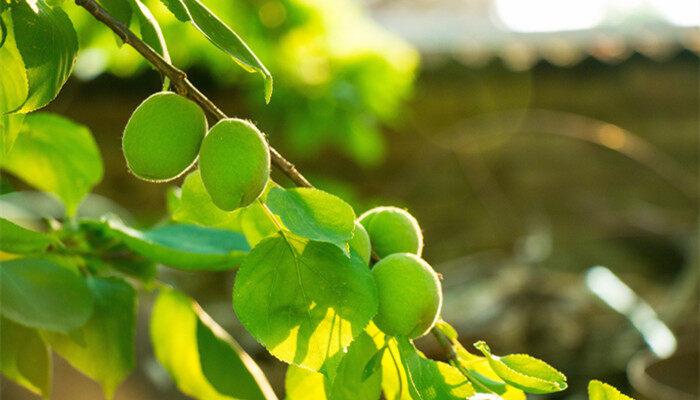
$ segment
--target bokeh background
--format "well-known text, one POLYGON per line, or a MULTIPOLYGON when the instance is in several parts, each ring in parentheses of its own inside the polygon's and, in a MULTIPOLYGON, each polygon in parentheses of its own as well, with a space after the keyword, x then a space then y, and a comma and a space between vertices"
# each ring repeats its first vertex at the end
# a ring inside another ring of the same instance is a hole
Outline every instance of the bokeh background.
MULTIPOLYGON (((174 63, 188 71, 192 80, 228 114, 254 120, 274 144, 318 186, 345 198, 359 213, 377 204, 406 207, 420 222, 426 238, 425 258, 442 274, 445 293, 443 317, 456 326, 465 345, 484 338, 497 353, 525 352, 549 361, 569 376, 571 389, 550 399, 583 399, 587 379, 601 378, 642 399, 698 399, 698 198, 700 134, 700 2, 693 0, 202 0, 241 34, 272 72, 276 88, 269 106, 264 103, 260 78, 245 73, 189 26, 176 21, 158 1, 147 2, 162 25, 174 63)), ((49 109, 89 126, 96 137, 106 165, 106 175, 95 192, 114 201, 119 213, 143 225, 157 223, 165 217, 167 192, 176 184, 148 184, 128 174, 120 149, 120 133, 134 107, 160 87, 159 77, 128 46, 118 47, 116 37, 69 1, 65 5, 78 30, 82 49, 73 77, 49 109)), ((189 274, 162 268, 160 276, 190 294, 258 360, 281 396, 285 367, 267 354, 238 324, 230 307, 231 273, 189 274)), ((151 296, 144 293, 140 307, 136 370, 117 393, 117 399, 183 399, 152 356, 147 327, 151 296)), ((54 399, 100 399, 99 388, 56 357, 54 399)), ((30 394, 3 380, 2 399, 31 399, 30 394)), ((432 357, 445 358, 431 337, 417 343, 432 357)))

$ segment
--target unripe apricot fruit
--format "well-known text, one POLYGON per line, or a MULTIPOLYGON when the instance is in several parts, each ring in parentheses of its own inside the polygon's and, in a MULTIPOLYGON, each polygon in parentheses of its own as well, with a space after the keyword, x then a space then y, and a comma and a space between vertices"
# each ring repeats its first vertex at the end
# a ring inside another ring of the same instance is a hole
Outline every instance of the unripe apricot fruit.
POLYGON ((214 204, 224 210, 229 211, 248 205, 258 198, 263 191, 269 178, 270 170, 270 154, 268 144, 262 133, 250 122, 239 119, 224 119, 214 125, 204 139, 200 148, 199 165, 202 181, 214 204))
POLYGON ((129 119, 125 128, 122 139, 123 152, 129 169, 134 175, 142 179, 152 181, 166 181, 176 178, 189 168, 195 161, 203 138, 207 129, 207 122, 203 111, 197 104, 186 98, 171 92, 159 92, 149 97, 138 106, 129 119))
POLYGON ((433 326, 439 315, 442 304, 442 296, 441 285, 437 275, 430 265, 419 257, 411 253, 395 253, 377 262, 372 270, 378 291, 378 312, 374 319, 375 324, 385 333, 392 336, 404 336, 412 339, 425 335, 433 326))
POLYGON ((372 248, 379 257, 385 257, 391 254, 398 253, 411 253, 421 256, 423 247, 423 236, 419 225, 415 218, 405 210, 395 207, 376 207, 366 212, 359 217, 359 220, 366 230, 369 235, 372 248))

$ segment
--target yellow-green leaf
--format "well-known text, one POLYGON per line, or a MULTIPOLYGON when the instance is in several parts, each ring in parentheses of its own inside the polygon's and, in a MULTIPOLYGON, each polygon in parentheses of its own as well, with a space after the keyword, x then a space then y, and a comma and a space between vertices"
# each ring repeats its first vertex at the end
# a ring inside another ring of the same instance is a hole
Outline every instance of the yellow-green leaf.
POLYGON ((632 398, 623 394, 613 386, 597 380, 590 380, 588 387, 588 392, 589 400, 633 400, 632 398))
POLYGON ((46 398, 50 396, 52 363, 47 345, 36 330, 23 326, 5 318, 0 318, 0 363, 0 369, 6 377, 33 392, 46 398))

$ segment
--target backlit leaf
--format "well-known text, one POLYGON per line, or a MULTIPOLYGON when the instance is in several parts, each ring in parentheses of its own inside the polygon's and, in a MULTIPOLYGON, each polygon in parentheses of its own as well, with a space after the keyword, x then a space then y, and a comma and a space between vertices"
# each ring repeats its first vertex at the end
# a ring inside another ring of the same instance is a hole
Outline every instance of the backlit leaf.
POLYGON ((292 189, 272 188, 267 197, 267 205, 274 213, 278 215, 286 227, 295 234, 312 240, 331 243, 336 245, 342 249, 347 250, 347 243, 353 235, 355 215, 353 210, 349 205, 339 198, 323 191, 311 188, 298 188, 292 189))
POLYGON ((38 332, 34 329, 25 327, 5 318, 0 318, 0 363, 0 369, 6 377, 29 390, 46 398, 50 396, 52 363, 48 347, 38 332))
POLYGON ((200 400, 259 399, 276 400, 274 393, 259 367, 253 361, 228 334, 204 313, 194 301, 185 295, 172 289, 164 288, 160 293, 153 307, 151 319, 151 338, 156 357, 174 379, 179 389, 186 394, 200 400))
POLYGON ((135 351, 134 346, 136 323, 136 293, 130 285, 121 279, 92 277, 88 279, 88 284, 95 300, 95 306, 93 315, 84 326, 68 334, 48 334, 48 339, 53 349, 78 370, 101 384, 106 398, 111 399, 118 385, 128 376, 135 366, 135 351))
POLYGON ((189 20, 209 41, 231 56, 245 71, 259 73, 265 79, 265 98, 268 103, 272 94, 273 80, 271 74, 248 46, 238 35, 203 4, 197 0, 161 0, 178 19, 184 21, 189 20))
POLYGON ((633 400, 632 398, 621 393, 617 389, 610 385, 600 381, 594 380, 589 382, 588 388, 588 392, 589 400, 633 400))
POLYGON ((528 393, 539 394, 549 393, 561 391, 567 388, 566 378, 563 374, 539 359, 523 354, 514 354, 501 357, 495 356, 491 354, 491 350, 485 342, 481 341, 475 344, 475 347, 481 351, 487 358, 491 367, 495 373, 507 383, 528 393))
POLYGON ((78 42, 76 33, 70 20, 64 11, 59 7, 51 7, 42 0, 35 1, 36 11, 25 1, 13 2, 10 8, 12 17, 16 44, 25 65, 28 82, 28 96, 19 111, 26 113, 43 107, 55 98, 70 75, 76 56, 78 48, 78 42))
POLYGON ((405 371, 408 388, 411 397, 417 400, 436 400, 463 399, 476 393, 466 378, 453 366, 440 362, 428 359, 419 354, 409 340, 404 338, 397 338, 401 362, 405 371))
POLYGON ((10 154, 3 158, 1 164, 3 168, 37 188, 54 194, 64 202, 68 215, 74 215, 80 202, 102 178, 103 172, 101 156, 91 133, 85 126, 77 124, 59 115, 41 112, 27 115, 21 132, 10 154))
POLYGON ((7 34, 4 42, 0 48, 0 64, 4 70, 0 74, 0 115, 16 110, 24 103, 28 95, 29 85, 24 63, 21 55, 16 45, 10 15, 10 11, 5 11, 0 16, 4 25, 5 23, 3 32, 7 34))
POLYGON ((93 311, 93 297, 84 279, 76 269, 55 262, 45 258, 31 257, 0 262, 0 313, 5 317, 26 326, 62 332, 68 332, 84 325, 91 316, 93 311))
POLYGON ((357 259, 349 259, 336 247, 327 243, 315 242, 285 234, 272 236, 259 243, 245 259, 237 275, 233 293, 233 304, 237 315, 249 332, 274 355, 284 361, 319 371, 327 361, 350 344, 361 332, 377 311, 377 292, 369 269, 357 259))

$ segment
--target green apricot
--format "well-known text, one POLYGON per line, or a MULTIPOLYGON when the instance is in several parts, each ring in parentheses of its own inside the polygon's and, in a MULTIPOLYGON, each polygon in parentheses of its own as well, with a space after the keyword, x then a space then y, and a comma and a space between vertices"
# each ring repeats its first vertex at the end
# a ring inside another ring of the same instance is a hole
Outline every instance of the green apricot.
POLYGON ((425 335, 433 326, 440 313, 442 302, 442 296, 441 285, 437 275, 430 265, 419 257, 411 253, 395 253, 377 262, 372 270, 378 291, 378 312, 374 319, 375 324, 385 333, 392 336, 405 336, 412 339, 425 335))
POLYGON ((366 264, 370 264, 369 263, 371 256, 371 248, 370 239, 368 234, 364 227, 357 221, 355 221, 355 226, 354 233, 352 239, 348 242, 350 249, 356 253, 366 264))
POLYGON ((201 108, 191 100, 171 92, 159 92, 149 97, 138 106, 129 119, 125 128, 122 139, 123 153, 129 170, 136 176, 142 179, 152 181, 166 181, 176 178, 188 169, 196 160, 202 140, 207 130, 207 123, 205 115, 201 108))
POLYGON ((395 207, 376 207, 366 212, 359 217, 359 220, 366 230, 369 235, 372 248, 379 257, 385 257, 391 254, 398 253, 411 253, 421 256, 423 247, 423 236, 419 225, 416 219, 409 213, 405 210, 395 207))
POLYGON ((213 126, 202 142, 199 158, 199 164, 202 181, 214 204, 224 210, 229 211, 248 205, 258 198, 263 191, 269 178, 270 170, 270 154, 267 142, 262 133, 250 122, 239 119, 223 119, 213 126))

